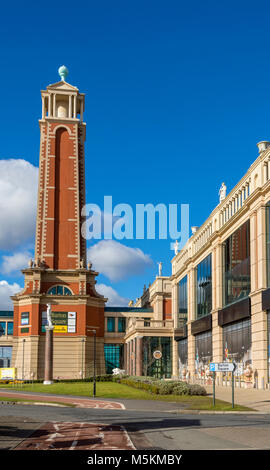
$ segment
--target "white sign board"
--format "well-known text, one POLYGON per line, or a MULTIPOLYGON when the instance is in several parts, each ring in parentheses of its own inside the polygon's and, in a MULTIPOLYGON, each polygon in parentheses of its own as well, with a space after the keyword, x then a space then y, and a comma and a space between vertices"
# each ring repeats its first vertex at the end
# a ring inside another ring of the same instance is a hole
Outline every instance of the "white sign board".
POLYGON ((235 370, 236 366, 234 363, 229 362, 226 362, 222 363, 210 363, 210 364, 209 368, 210 372, 232 372, 235 370))

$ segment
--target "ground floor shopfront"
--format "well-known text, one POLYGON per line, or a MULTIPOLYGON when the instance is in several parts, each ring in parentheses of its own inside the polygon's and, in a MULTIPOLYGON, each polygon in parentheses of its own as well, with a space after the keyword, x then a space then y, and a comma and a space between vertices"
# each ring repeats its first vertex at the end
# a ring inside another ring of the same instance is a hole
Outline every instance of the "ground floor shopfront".
MULTIPOLYGON (((263 313, 264 322, 257 322, 251 317, 219 326, 215 325, 210 330, 187 336, 177 340, 178 360, 178 374, 181 379, 206 383, 211 383, 211 374, 209 371, 209 366, 210 362, 234 362, 236 366, 234 375, 238 386, 248 387, 265 388, 269 386, 270 380, 270 310, 263 313), (260 341, 260 337, 265 339, 260 341)), ((227 385, 231 380, 231 373, 223 374, 219 373, 217 376, 217 381, 219 385, 227 385)))

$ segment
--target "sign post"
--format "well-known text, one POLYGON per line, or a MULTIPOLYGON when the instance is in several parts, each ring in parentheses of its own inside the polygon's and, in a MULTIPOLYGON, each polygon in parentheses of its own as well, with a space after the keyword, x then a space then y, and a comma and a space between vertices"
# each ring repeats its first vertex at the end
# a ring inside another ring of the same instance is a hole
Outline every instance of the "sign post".
POLYGON ((225 362, 223 363, 210 363, 209 368, 210 372, 213 372, 213 404, 215 407, 215 373, 218 372, 231 372, 232 374, 232 408, 234 408, 234 372, 236 368, 236 364, 231 362, 225 362))
POLYGON ((234 372, 235 368, 232 372, 232 408, 234 408, 234 372))
POLYGON ((215 383, 216 373, 214 370, 213 375, 213 407, 215 407, 215 383))

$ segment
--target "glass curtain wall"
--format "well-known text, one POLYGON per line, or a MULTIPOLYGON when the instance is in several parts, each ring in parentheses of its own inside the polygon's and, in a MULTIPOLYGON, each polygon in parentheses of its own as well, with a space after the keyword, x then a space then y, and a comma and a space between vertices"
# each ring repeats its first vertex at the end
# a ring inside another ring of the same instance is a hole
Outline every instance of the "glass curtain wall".
POLYGON ((198 319, 206 315, 211 313, 212 307, 212 256, 210 253, 197 267, 197 283, 196 287, 197 293, 197 317, 198 319))
POLYGON ((178 323, 178 327, 180 327, 186 324, 187 318, 188 306, 187 285, 187 276, 185 276, 179 283, 179 306, 178 323))
POLYGON ((111 374, 114 368, 118 368, 122 369, 123 368, 124 358, 124 354, 123 345, 121 344, 104 344, 104 350, 105 362, 106 372, 107 374, 111 374))
POLYGON ((248 220, 226 240, 224 244, 224 266, 225 270, 224 277, 224 305, 228 305, 242 299, 248 297, 250 290, 250 225, 248 220))
POLYGON ((212 360, 212 331, 207 332, 198 334, 195 337, 195 367, 196 373, 199 378, 205 378, 209 369, 209 364, 212 360))
POLYGON ((235 375, 239 376, 243 376, 244 371, 247 366, 252 363, 251 356, 251 323, 250 319, 249 319, 238 322, 223 327, 223 361, 236 362, 237 368, 235 371, 235 375))
POLYGON ((9 367, 11 366, 12 352, 12 347, 10 346, 0 346, 0 367, 9 367))
POLYGON ((142 345, 143 349, 143 376, 150 376, 160 378, 164 377, 169 378, 171 377, 172 369, 172 342, 171 338, 167 337, 143 337, 143 341, 142 345), (153 354, 157 351, 161 351, 161 358, 155 358, 153 354))
POLYGON ((186 379, 187 377, 188 356, 188 341, 186 337, 185 339, 179 340, 178 342, 178 346, 179 366, 179 375, 181 379, 186 379))

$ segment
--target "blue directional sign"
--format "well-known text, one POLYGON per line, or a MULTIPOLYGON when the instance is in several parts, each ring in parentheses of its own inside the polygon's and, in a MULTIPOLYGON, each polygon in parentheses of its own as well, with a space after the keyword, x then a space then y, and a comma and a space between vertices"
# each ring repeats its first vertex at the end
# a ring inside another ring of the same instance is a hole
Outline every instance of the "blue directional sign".
POLYGON ((225 362, 223 363, 210 363, 209 368, 210 372, 234 372, 237 365, 231 362, 225 362))

